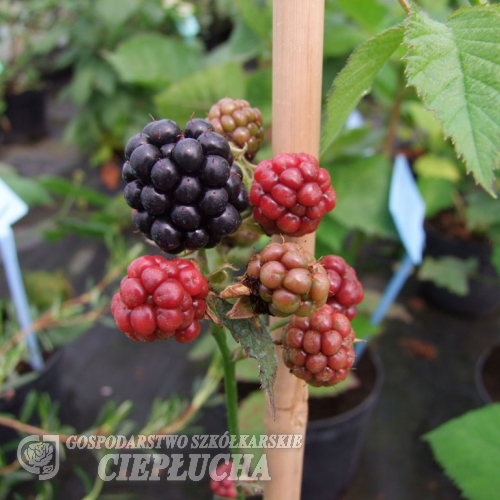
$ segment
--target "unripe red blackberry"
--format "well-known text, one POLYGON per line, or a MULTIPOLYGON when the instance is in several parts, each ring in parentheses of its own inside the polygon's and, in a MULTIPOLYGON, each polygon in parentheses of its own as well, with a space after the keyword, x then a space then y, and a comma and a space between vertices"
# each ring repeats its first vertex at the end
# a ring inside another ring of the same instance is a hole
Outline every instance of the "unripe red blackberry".
POLYGON ((164 119, 147 124, 142 132, 133 136, 125 147, 125 155, 128 160, 123 167, 122 176, 127 183, 124 190, 125 201, 134 209, 133 222, 137 229, 154 242, 164 251, 175 254, 187 249, 195 249, 215 246, 222 238, 235 232, 241 224, 241 215, 249 206, 248 194, 241 180, 241 171, 232 165, 233 159, 228 141, 214 131, 212 124, 206 120, 192 119, 186 124, 184 137, 179 126, 172 120, 164 119))
POLYGON ((225 477, 219 480, 211 478, 210 483, 210 488, 213 493, 218 496, 224 498, 237 498, 237 493, 236 484, 234 480, 230 479, 230 475, 232 467, 232 462, 227 463, 223 463, 218 466, 215 471, 215 475, 218 477, 225 477))
POLYGON ((260 148, 260 144, 264 138, 264 130, 262 126, 262 116, 259 108, 252 108, 247 100, 239 99, 234 100, 227 97, 220 100, 212 106, 208 114, 208 118, 214 127, 215 131, 224 136, 240 148, 248 147, 244 156, 251 161, 255 156, 260 148))
POLYGON ((336 311, 342 313, 351 320, 356 316, 356 305, 360 303, 364 297, 363 287, 357 278, 356 271, 350 266, 345 261, 342 257, 334 255, 329 255, 322 258, 320 261, 327 273, 330 283, 327 304, 336 311))
POLYGON ((250 202, 254 206, 253 216, 267 234, 283 234, 294 237, 299 237, 315 231, 324 215, 335 207, 336 201, 336 194, 330 183, 330 176, 325 169, 319 168, 317 160, 313 156, 306 154, 287 154, 276 155, 272 160, 265 160, 259 163, 254 175, 254 179, 250 192, 250 202))
POLYGON ((349 368, 353 365, 355 357, 353 345, 355 334, 347 317, 326 305, 314 311, 310 317, 302 318, 294 315, 282 334, 283 358, 285 364, 295 376, 314 386, 333 386, 346 378, 349 368))
POLYGON ((326 303, 329 286, 329 281, 324 269, 309 252, 305 251, 298 245, 294 243, 270 243, 258 254, 254 255, 248 264, 246 273, 242 281, 251 291, 250 298, 254 306, 256 313, 285 317, 294 314, 298 316, 309 316, 317 308, 322 306, 326 303))
POLYGON ((118 328, 133 340, 150 342, 159 339, 173 338, 182 343, 190 342, 199 335, 200 329, 199 321, 204 315, 206 308, 205 300, 209 290, 208 282, 199 271, 195 261, 177 258, 170 261, 160 256, 143 256, 134 260, 127 268, 127 274, 120 283, 120 291, 112 298, 111 311, 118 328))

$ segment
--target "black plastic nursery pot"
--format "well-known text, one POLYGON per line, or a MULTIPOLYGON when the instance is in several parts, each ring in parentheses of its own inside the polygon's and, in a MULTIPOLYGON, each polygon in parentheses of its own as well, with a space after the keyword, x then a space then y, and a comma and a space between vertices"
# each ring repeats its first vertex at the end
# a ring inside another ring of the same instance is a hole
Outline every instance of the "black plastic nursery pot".
POLYGON ((422 289, 425 296, 435 305, 446 311, 457 314, 482 316, 495 312, 500 306, 500 280, 491 262, 492 249, 490 245, 476 241, 467 241, 447 236, 427 223, 425 225, 426 237, 426 254, 435 258, 452 256, 463 259, 474 257, 478 259, 479 264, 477 276, 469 278, 469 293, 465 296, 460 296, 450 292, 446 288, 439 287, 429 281, 423 282, 422 289))
POLYGON ((372 348, 366 350, 357 366, 356 375, 361 382, 359 387, 332 398, 309 398, 309 421, 307 426, 302 489, 301 499, 335 500, 347 489, 356 471, 364 438, 372 412, 379 397, 383 382, 383 373, 380 359, 372 348), (324 418, 328 414, 332 415, 324 418))
POLYGON ((480 403, 484 405, 495 402, 500 402, 500 344, 497 344, 492 347, 488 348, 481 356, 477 362, 475 368, 475 381, 480 403))
MULTIPOLYGON (((0 395, 0 413, 7 413, 19 418, 19 416, 24 402, 29 392, 33 390, 42 393, 48 393, 53 401, 59 400, 61 395, 60 373, 63 354, 63 350, 59 349, 53 353, 47 358, 46 363, 39 376, 27 383, 19 387, 13 392, 8 392, 4 395, 0 395)), ((0 425, 0 449, 19 437, 18 433, 11 428, 0 425)), ((36 424, 35 419, 29 423, 36 424)))
POLYGON ((46 98, 45 93, 41 90, 32 90, 17 94, 8 94, 5 96, 6 106, 6 110, 5 114, 8 121, 7 129, 4 130, 6 143, 24 143, 39 140, 45 136, 47 132, 46 107, 46 98))

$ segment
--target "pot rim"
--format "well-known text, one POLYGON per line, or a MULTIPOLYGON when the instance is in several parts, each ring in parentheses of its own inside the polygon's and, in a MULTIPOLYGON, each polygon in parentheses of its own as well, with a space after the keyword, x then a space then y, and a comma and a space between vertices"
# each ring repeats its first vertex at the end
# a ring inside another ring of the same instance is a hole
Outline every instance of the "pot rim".
POLYGON ((330 417, 318 420, 308 421, 306 429, 317 430, 330 427, 333 425, 339 425, 365 412, 374 405, 380 394, 384 379, 382 363, 378 353, 371 345, 364 354, 370 354, 376 373, 376 379, 374 387, 367 397, 361 401, 358 405, 343 413, 330 417))
POLYGON ((445 241, 448 244, 456 248, 462 248, 466 247, 470 249, 470 251, 481 255, 485 258, 490 259, 492 251, 492 245, 485 242, 481 242, 474 240, 466 240, 450 236, 434 227, 429 221, 425 220, 424 223, 424 231, 429 235, 445 241))
POLYGON ((484 384, 483 376, 483 372, 484 366, 487 360, 491 354, 493 350, 500 348, 500 342, 497 342, 484 350, 478 359, 475 365, 474 372, 474 377, 476 388, 479 394, 481 400, 484 404, 488 404, 493 402, 492 398, 488 392, 484 384))
MULTIPOLYGON (((41 378, 47 375, 58 363, 61 359, 63 354, 63 347, 60 347, 53 351, 52 351, 50 356, 40 372, 38 372, 38 376, 30 380, 24 384, 16 388, 15 391, 16 393, 29 385, 34 383, 41 378)), ((2 391, 0 391, 0 404, 9 402, 2 395, 2 391)))

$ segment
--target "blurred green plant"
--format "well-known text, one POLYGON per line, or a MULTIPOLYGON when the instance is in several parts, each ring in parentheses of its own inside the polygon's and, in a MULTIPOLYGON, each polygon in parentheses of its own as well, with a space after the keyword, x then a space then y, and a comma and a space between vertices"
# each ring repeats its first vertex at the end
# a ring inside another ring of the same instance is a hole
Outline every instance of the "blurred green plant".
POLYGON ((0 84, 0 96, 1 100, 0 113, 4 111, 5 105, 3 100, 6 94, 16 94, 43 87, 42 78, 44 72, 49 64, 48 55, 57 48, 61 41, 59 37, 60 32, 57 26, 57 19, 56 12, 48 7, 54 3, 47 0, 30 0, 28 10, 22 2, 11 0, 5 0, 0 3, 0 45, 1 49, 0 84))
POLYGON ((500 405, 496 403, 474 410, 447 422, 425 434, 423 438, 430 446, 438 463, 443 467, 446 474, 458 487, 466 499, 473 500, 488 500, 495 497, 500 486, 500 479, 497 472, 496 461, 500 456, 500 434, 498 424, 500 416, 500 405))

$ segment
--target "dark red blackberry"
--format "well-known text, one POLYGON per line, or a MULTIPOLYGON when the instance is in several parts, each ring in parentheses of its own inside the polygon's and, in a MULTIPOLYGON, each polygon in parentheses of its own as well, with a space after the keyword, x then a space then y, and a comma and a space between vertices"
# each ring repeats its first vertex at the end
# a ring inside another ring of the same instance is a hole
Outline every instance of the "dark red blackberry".
POLYGON ((241 224, 240 213, 248 208, 248 195, 242 181, 242 171, 236 166, 231 166, 232 156, 227 140, 213 131, 213 126, 205 120, 193 119, 188 122, 184 138, 180 129, 172 120, 160 120, 148 123, 141 134, 137 134, 127 143, 131 161, 124 163, 122 175, 128 182, 123 193, 127 202, 135 211, 133 217, 135 226, 163 250, 172 253, 178 253, 184 250, 211 247, 219 243, 222 238, 235 232, 241 224))
POLYGON ((323 257, 320 261, 324 267, 330 280, 330 286, 327 304, 336 311, 342 313, 351 320, 356 316, 356 306, 363 300, 364 296, 363 288, 357 277, 355 270, 350 266, 346 262, 342 257, 335 255, 330 255, 323 257))
POLYGON ((319 168, 317 160, 309 154, 281 154, 276 156, 271 160, 265 160, 259 163, 254 175, 254 180, 250 192, 250 203, 254 205, 253 216, 267 234, 283 234, 294 237, 298 237, 314 232, 317 228, 323 216, 334 208, 336 203, 336 195, 334 190, 330 185, 330 176, 325 169, 319 168))
POLYGON ((112 299, 111 311, 120 330, 133 340, 150 342, 159 339, 175 338, 179 342, 184 343, 192 341, 200 332, 199 320, 203 318, 206 308, 205 299, 209 291, 208 282, 201 274, 195 262, 177 258, 170 261, 158 256, 143 256, 133 261, 127 268, 127 276, 121 281, 120 290, 112 299))
POLYGON ((353 344, 355 334, 347 317, 325 305, 308 317, 292 316, 291 320, 283 332, 282 341, 284 363, 295 376, 314 386, 332 386, 344 380, 355 359, 353 344))

